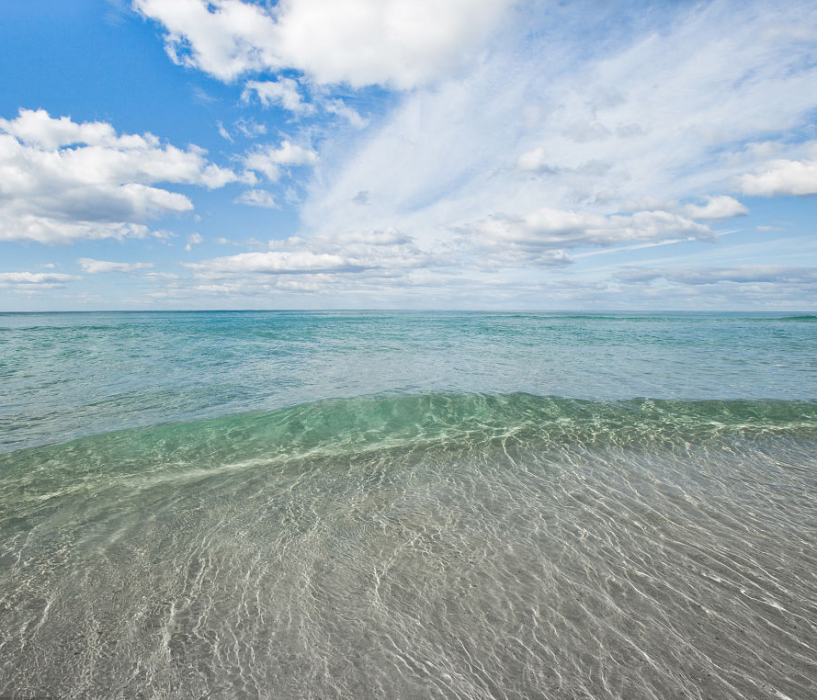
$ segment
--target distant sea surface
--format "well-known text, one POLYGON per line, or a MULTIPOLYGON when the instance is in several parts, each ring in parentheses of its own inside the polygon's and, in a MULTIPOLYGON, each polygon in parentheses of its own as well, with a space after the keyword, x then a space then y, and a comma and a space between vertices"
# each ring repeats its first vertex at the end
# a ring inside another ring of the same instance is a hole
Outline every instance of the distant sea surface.
POLYGON ((624 314, 180 312, 152 313, 0 314, 0 696, 79 698, 491 698, 516 699, 815 698, 817 685, 817 315, 624 314))

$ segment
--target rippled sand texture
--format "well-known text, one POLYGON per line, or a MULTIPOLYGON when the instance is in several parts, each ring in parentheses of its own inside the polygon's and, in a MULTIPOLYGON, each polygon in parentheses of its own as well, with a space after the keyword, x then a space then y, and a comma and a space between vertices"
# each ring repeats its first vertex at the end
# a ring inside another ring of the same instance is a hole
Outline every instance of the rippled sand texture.
POLYGON ((112 434, 0 456, 4 479, 0 488, 0 695, 52 694, 64 698, 776 698, 815 698, 817 670, 817 407, 813 404, 576 403, 520 395, 508 397, 422 397, 385 401, 330 402, 274 413, 112 434))

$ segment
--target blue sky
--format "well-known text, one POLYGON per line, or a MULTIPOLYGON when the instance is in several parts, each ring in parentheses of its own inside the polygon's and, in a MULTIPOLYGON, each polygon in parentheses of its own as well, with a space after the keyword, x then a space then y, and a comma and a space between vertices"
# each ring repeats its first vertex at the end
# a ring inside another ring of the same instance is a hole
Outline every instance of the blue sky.
POLYGON ((345 308, 814 310, 817 293, 817 8, 812 2, 550 2, 531 0, 288 0, 277 3, 237 0, 36 0, 0 5, 0 310, 276 308, 345 308))

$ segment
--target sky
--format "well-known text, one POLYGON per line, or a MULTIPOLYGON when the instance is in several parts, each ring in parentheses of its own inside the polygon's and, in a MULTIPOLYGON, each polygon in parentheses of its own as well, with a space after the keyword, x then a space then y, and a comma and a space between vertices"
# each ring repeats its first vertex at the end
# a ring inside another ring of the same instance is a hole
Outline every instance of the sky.
POLYGON ((810 1, 445 0, 31 0, 0 2, 0 311, 143 309, 377 309, 810 311, 817 309, 817 4, 810 1))

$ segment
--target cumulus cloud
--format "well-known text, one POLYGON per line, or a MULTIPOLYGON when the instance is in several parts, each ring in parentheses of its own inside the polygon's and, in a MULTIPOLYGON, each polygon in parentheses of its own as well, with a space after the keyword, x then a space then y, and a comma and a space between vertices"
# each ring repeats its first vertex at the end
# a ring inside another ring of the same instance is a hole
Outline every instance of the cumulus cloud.
POLYGON ((748 209, 743 204, 731 197, 723 195, 718 196, 709 197, 706 205, 701 206, 692 204, 685 206, 685 213, 690 217, 694 219, 713 220, 729 218, 748 214, 748 209))
POLYGON ((497 217, 461 229, 457 241, 433 248, 421 247, 414 238, 393 227, 378 229, 354 229, 332 235, 296 236, 268 242, 269 250, 245 253, 185 264, 193 272, 203 292, 240 294, 254 290, 269 294, 271 283, 275 290, 314 292, 331 290, 340 291, 376 283, 384 290, 407 289, 416 284, 437 285, 451 282, 464 273, 493 275, 504 269, 527 267, 560 269, 575 262, 567 250, 585 246, 607 246, 629 241, 664 241, 680 237, 710 239, 714 235, 708 227, 679 215, 663 211, 642 211, 624 215, 604 215, 564 210, 540 209, 523 218, 497 217), (283 281, 295 277, 302 281, 291 284, 283 281), (275 282, 265 282, 262 277, 275 277, 275 282))
POLYGON ((9 288, 13 291, 22 292, 35 292, 39 290, 50 289, 64 286, 66 282, 77 280, 82 278, 65 274, 51 273, 12 272, 0 273, 0 288, 9 288))
POLYGON ((320 273, 392 275, 434 264, 434 259, 416 247, 411 238, 394 229, 378 231, 350 231, 334 237, 318 237, 310 238, 292 237, 282 240, 269 241, 269 251, 244 253, 187 264, 199 277, 210 280, 220 279, 226 276, 263 274, 272 275, 304 275, 320 273))
POLYGON ((257 189, 252 189, 244 192, 235 199, 233 203, 243 204, 245 205, 271 209, 280 208, 276 202, 274 196, 268 191, 257 189))
MULTIPOLYGON (((241 100, 245 103, 251 102, 254 95, 264 107, 278 107, 290 112, 297 117, 313 115, 318 111, 316 105, 304 100, 299 84, 295 79, 282 77, 275 80, 260 81, 252 80, 246 82, 241 95, 241 100)), ((368 124, 368 120, 364 118, 354 109, 338 98, 332 99, 320 98, 318 103, 326 113, 335 115, 345 120, 352 126, 359 129, 363 128, 368 124)))
POLYGON ((405 89, 430 81, 473 60, 474 50, 496 27, 512 0, 453 0, 443 3, 432 0, 351 0, 341 3, 331 0, 286 0, 269 9, 257 4, 235 0, 134 0, 134 7, 145 16, 161 23, 166 29, 166 50, 176 63, 198 68, 226 82, 250 73, 293 69, 301 72, 317 84, 345 83, 355 87, 376 84, 405 89))
POLYGON ((115 272, 120 273, 129 273, 153 267, 153 263, 145 262, 126 263, 96 260, 89 258, 82 258, 77 260, 83 272, 90 274, 107 273, 115 272))
POLYGON ((320 271, 359 271, 363 268, 338 255, 322 253, 318 254, 308 251, 291 252, 283 251, 244 253, 222 258, 216 258, 203 263, 191 264, 187 266, 194 270, 219 273, 266 273, 293 274, 320 271))
POLYGON ((817 194, 817 159, 811 160, 790 160, 781 159, 771 161, 761 168, 755 174, 745 174, 739 179, 741 191, 747 195, 767 196, 788 195, 802 196, 817 194))
POLYGON ((202 243, 204 239, 200 234, 196 233, 191 233, 187 239, 187 243, 185 247, 185 251, 189 252, 193 250, 193 246, 198 245, 202 243))
POLYGON ((83 278, 51 272, 0 272, 0 288, 16 294, 33 295, 51 289, 62 289, 67 283, 83 278))
POLYGON ((13 120, 0 119, 0 130, 15 137, 22 143, 38 147, 43 150, 49 151, 74 144, 83 144, 113 148, 135 148, 158 145, 157 139, 151 135, 143 136, 132 135, 118 136, 111 125, 103 122, 75 123, 68 117, 53 118, 44 110, 29 110, 21 109, 17 118, 13 120))
POLYGON ((284 140, 278 148, 268 145, 257 148, 246 155, 243 160, 245 168, 250 171, 256 171, 264 174, 270 182, 277 182, 282 174, 282 168, 289 166, 298 166, 313 165, 318 162, 318 155, 312 149, 293 144, 288 140, 284 140))
POLYGON ((317 239, 325 244, 329 244, 333 241, 341 245, 349 245, 360 244, 370 246, 400 246, 412 243, 412 238, 394 228, 388 228, 384 230, 360 230, 345 232, 340 234, 332 239, 317 239))
POLYGON ((245 103, 250 101, 254 92, 262 104, 267 107, 278 106, 297 115, 314 113, 315 109, 313 105, 304 101, 300 92, 297 81, 290 78, 282 78, 272 81, 248 81, 245 85, 242 94, 242 99, 245 103))
POLYGON ((474 227, 464 229, 465 233, 474 237, 474 242, 485 247, 535 252, 546 250, 592 246, 606 246, 639 241, 655 241, 689 237, 710 240, 715 236, 709 227, 682 216, 664 211, 641 211, 626 215, 605 215, 548 208, 540 208, 523 217, 495 216, 482 222, 474 227))
POLYGON ((149 219, 190 211, 194 206, 187 196, 154 186, 159 183, 192 184, 212 189, 240 179, 234 172, 208 162, 205 150, 192 146, 184 150, 162 143, 154 135, 118 135, 110 124, 99 122, 75 123, 69 117, 53 118, 43 110, 32 111, 22 109, 15 120, 0 119, 0 240, 33 240, 46 243, 67 242, 77 239, 143 237, 149 233, 145 223, 149 219))

